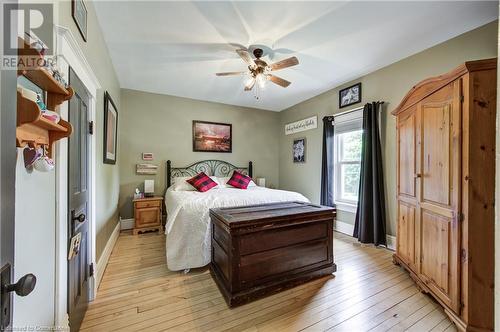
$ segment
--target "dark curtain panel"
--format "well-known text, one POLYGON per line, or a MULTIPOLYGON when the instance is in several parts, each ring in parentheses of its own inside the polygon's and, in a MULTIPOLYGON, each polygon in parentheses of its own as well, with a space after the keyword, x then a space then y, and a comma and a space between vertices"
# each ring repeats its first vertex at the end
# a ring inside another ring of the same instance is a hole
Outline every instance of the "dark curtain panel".
POLYGON ((376 245, 386 245, 385 216, 385 205, 384 184, 382 162, 382 157, 379 133, 379 126, 378 117, 382 103, 376 102, 364 105, 363 116, 363 139, 361 155, 361 162, 358 205, 356 215, 354 232, 353 236, 363 243, 372 243, 376 245))
POLYGON ((334 142, 334 126, 333 122, 334 120, 333 116, 328 116, 323 118, 323 134, 322 157, 321 182, 321 197, 320 201, 322 205, 330 206, 334 206, 333 192, 334 188, 334 181, 333 183, 334 174, 333 148, 334 142))

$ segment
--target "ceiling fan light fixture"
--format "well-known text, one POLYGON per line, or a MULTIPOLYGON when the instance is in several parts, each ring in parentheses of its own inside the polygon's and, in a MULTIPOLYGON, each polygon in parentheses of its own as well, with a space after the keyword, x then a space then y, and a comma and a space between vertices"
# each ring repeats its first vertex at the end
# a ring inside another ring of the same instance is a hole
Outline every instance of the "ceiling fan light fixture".
POLYGON ((250 55, 247 49, 242 48, 235 51, 247 65, 247 71, 239 72, 228 72, 216 73, 217 76, 248 75, 244 84, 244 91, 253 91, 254 97, 258 100, 260 97, 261 90, 264 90, 268 80, 275 84, 285 88, 289 86, 291 82, 272 74, 275 71, 294 66, 300 63, 297 58, 293 56, 282 60, 275 63, 269 64, 265 61, 261 59, 264 53, 262 49, 258 48, 254 49, 253 52, 254 58, 250 55))
POLYGON ((265 88, 266 78, 264 74, 258 74, 256 77, 257 83, 261 89, 263 89, 265 88))
POLYGON ((253 87, 255 78, 253 76, 249 76, 246 80, 244 85, 247 89, 251 89, 253 87))

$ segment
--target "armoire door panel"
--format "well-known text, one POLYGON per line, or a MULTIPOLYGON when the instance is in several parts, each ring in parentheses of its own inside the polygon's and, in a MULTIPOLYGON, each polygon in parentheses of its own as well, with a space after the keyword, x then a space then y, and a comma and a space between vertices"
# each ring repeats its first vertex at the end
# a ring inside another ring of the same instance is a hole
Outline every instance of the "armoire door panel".
POLYGON ((452 156, 451 143, 450 139, 452 130, 451 125, 451 101, 447 101, 439 104, 423 104, 421 120, 422 132, 422 200, 447 206, 450 206, 451 160, 452 156))
POLYGON ((399 138, 398 147, 399 177, 399 194, 414 197, 416 196, 415 180, 416 170, 416 158, 415 154, 416 150, 415 143, 416 145, 416 112, 412 112, 409 116, 398 119, 398 140, 399 138))
POLYGON ((422 220, 421 224, 422 230, 422 242, 424 245, 421 250, 421 259, 422 257, 421 271, 435 286, 445 293, 449 293, 448 281, 449 283, 449 268, 450 264, 449 259, 450 233, 450 220, 432 212, 423 210, 422 213, 422 220))
POLYGON ((457 220, 459 210, 460 186, 460 163, 461 149, 460 136, 461 120, 460 95, 460 87, 461 81, 455 81, 421 101, 419 109, 420 151, 420 162, 421 175, 419 183, 419 201, 417 214, 419 218, 419 238, 420 272, 421 278, 435 294, 439 298, 451 308, 457 312, 459 311, 459 259, 460 237, 457 220))
POLYGON ((457 229, 453 224, 453 220, 426 210, 421 210, 421 246, 420 250, 421 264, 421 275, 427 286, 445 303, 452 308, 458 309, 458 274, 455 270, 458 263, 458 258, 455 250, 457 233, 457 229))
POLYGON ((415 245, 415 206, 404 202, 400 201, 398 214, 399 218, 398 223, 398 235, 397 233, 398 244, 397 251, 400 258, 404 260, 410 267, 415 268, 416 264, 415 245))

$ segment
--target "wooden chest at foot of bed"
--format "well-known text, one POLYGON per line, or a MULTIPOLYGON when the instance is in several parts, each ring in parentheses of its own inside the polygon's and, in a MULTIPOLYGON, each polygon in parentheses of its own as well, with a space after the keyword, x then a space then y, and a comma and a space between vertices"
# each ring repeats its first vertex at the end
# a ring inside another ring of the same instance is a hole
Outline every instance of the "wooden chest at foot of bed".
POLYGON ((336 269, 333 259, 333 221, 336 213, 335 209, 301 202, 284 202, 242 207, 211 209, 212 234, 211 239, 212 247, 211 266, 210 270, 229 306, 236 306, 273 293, 289 288, 316 278, 332 274, 336 269))

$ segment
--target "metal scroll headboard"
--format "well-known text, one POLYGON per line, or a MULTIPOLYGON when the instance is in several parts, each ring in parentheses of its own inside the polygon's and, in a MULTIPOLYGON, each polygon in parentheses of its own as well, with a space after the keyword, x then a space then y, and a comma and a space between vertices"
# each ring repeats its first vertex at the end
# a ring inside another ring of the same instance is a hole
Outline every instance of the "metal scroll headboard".
POLYGON ((169 159, 166 163, 166 188, 169 188, 172 183, 172 179, 176 177, 190 177, 202 172, 210 176, 224 177, 231 176, 234 170, 235 170, 251 177, 252 177, 253 169, 252 161, 248 162, 248 167, 239 167, 225 161, 217 160, 208 160, 200 161, 184 167, 172 167, 169 159))

